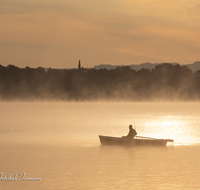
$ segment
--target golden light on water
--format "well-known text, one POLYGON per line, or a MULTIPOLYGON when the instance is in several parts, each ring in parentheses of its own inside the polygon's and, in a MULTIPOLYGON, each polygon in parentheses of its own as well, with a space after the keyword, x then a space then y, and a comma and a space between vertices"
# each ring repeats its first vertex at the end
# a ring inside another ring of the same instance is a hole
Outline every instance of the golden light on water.
POLYGON ((196 140, 195 135, 195 130, 192 124, 191 125, 192 118, 189 118, 181 116, 174 116, 168 115, 170 116, 166 116, 156 117, 152 120, 147 122, 145 127, 148 132, 148 135, 152 137, 159 138, 163 138, 172 139, 174 140, 174 144, 175 146, 180 145, 186 145, 195 144, 196 140))
POLYGON ((146 190, 163 189, 168 189, 195 190, 200 188, 199 172, 200 164, 199 160, 200 154, 200 116, 199 104, 165 104, 161 105, 155 104, 113 104, 109 103, 103 104, 91 103, 1 103, 2 112, 0 116, 1 121, 0 126, 0 146, 1 150, 0 163, 1 173, 6 176, 18 174, 25 172, 28 177, 37 177, 42 178, 40 182, 31 182, 0 181, 3 190, 18 189, 42 190, 47 187, 49 190, 58 189, 68 189, 72 190, 83 189, 91 190, 96 189, 108 189, 112 190, 129 189, 142 189, 146 190), (128 125, 132 124, 137 131, 139 136, 174 139, 174 143, 169 143, 169 147, 162 147, 136 146, 132 147, 110 146, 101 146, 97 135, 121 136, 128 134, 128 125))
POLYGON ((103 135, 119 137, 127 135, 129 130, 128 126, 132 124, 139 136, 149 137, 153 138, 172 139, 174 140, 173 146, 184 145, 189 145, 200 144, 199 129, 200 122, 199 118, 198 105, 191 107, 187 105, 182 105, 174 106, 174 104, 167 105, 147 104, 117 104, 113 103, 81 104, 68 103, 64 104, 58 103, 51 104, 46 103, 42 104, 37 103, 33 104, 17 104, 1 104, 2 109, 5 110, 1 117, 2 126, 1 127, 1 141, 10 142, 27 142, 34 143, 38 142, 56 144, 77 143, 81 144, 89 143, 92 145, 99 145, 99 135, 103 135), (179 109, 187 111, 180 112, 179 109), (9 120, 10 116, 14 119, 9 120), (174 108, 174 112, 170 110, 174 108))

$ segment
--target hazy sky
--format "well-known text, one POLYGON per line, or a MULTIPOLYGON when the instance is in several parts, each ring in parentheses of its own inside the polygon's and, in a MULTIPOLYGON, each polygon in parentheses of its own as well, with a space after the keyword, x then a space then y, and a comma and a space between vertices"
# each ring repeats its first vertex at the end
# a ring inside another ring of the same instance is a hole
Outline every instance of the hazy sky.
POLYGON ((181 64, 189 64, 200 60, 200 0, 142 0, 138 1, 134 0, 0 0, 0 64, 5 66, 12 64, 21 67, 29 66, 33 67, 72 68, 77 67, 80 58, 83 67, 92 67, 99 64, 113 64, 118 65, 137 64, 147 62, 157 63, 166 62, 177 62, 181 64))

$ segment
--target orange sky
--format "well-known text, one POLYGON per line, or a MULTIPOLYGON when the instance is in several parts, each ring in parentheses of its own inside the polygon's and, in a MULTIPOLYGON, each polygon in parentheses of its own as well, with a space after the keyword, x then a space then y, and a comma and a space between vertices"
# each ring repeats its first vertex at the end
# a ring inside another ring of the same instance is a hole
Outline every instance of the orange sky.
POLYGON ((93 67, 94 65, 105 64, 121 65, 136 64, 147 62, 157 63, 168 62, 177 62, 181 64, 190 64, 196 61, 200 61, 200 0, 142 0, 138 1, 128 0, 102 0, 100 1, 88 0, 0 0, 0 64, 6 66, 10 63, 19 67, 32 67, 73 68, 77 66, 80 57, 83 67, 93 67))

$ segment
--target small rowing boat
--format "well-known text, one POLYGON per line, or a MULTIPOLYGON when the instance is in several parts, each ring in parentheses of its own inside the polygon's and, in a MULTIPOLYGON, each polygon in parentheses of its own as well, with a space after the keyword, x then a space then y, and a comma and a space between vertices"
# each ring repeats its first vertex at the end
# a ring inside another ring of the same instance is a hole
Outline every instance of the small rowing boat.
POLYGON ((134 139, 130 140, 126 138, 120 137, 116 137, 104 136, 100 135, 99 138, 102 145, 110 145, 127 146, 166 146, 167 144, 167 142, 172 142, 175 140, 169 139, 159 139, 147 137, 137 136, 136 135, 134 139))

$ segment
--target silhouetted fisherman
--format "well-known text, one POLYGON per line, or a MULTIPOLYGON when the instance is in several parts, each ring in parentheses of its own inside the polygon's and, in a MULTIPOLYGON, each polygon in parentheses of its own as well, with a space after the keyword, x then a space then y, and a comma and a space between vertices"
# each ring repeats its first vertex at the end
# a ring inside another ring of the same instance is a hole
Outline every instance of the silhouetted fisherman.
POLYGON ((129 125, 129 132, 127 136, 123 136, 122 138, 129 138, 127 139, 132 140, 137 134, 136 130, 132 128, 132 125, 129 125))

